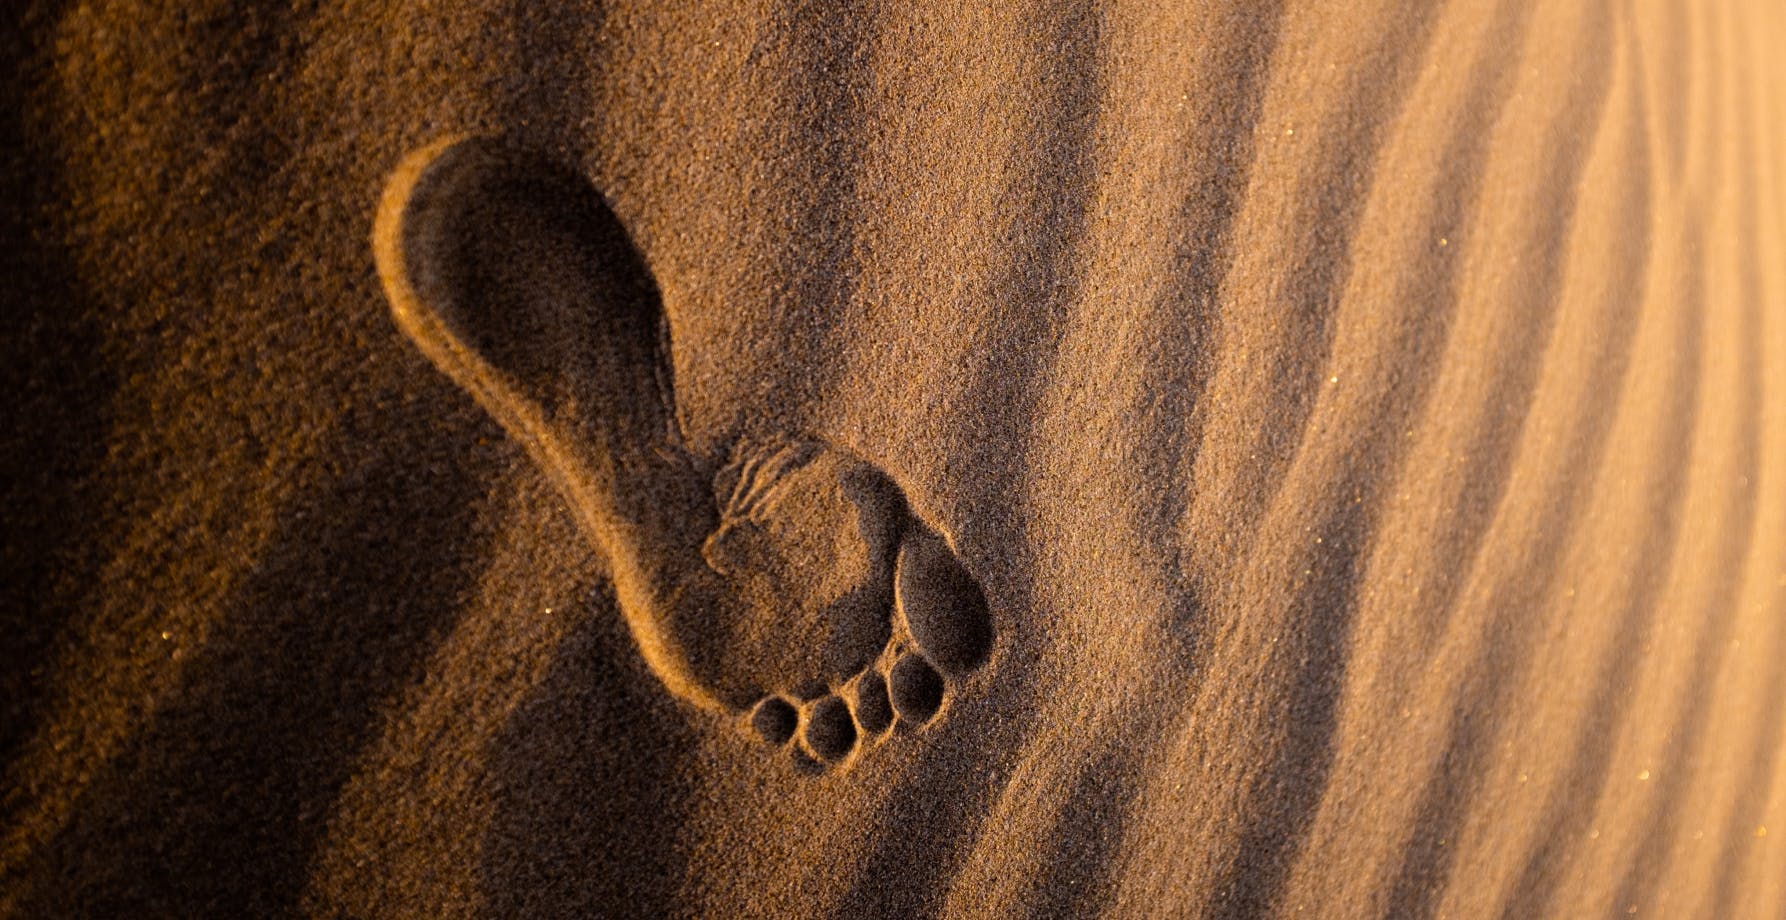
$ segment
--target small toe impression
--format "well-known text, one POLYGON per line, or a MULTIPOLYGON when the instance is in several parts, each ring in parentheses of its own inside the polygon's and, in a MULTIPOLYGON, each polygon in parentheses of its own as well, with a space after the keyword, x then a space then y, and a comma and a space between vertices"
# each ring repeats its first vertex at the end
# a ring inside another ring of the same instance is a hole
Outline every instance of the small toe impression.
POLYGON ((781 697, 769 697, 760 702, 753 712, 750 719, 752 727, 764 741, 775 746, 781 746, 791 739, 798 725, 798 713, 790 703, 781 697))
POLYGON ((940 534, 920 525, 908 531, 900 549, 897 567, 897 603, 916 643, 943 672, 956 676, 979 666, 987 659, 993 640, 991 621, 983 591, 940 534))
POLYGON ((817 758, 829 762, 834 762, 848 755, 855 745, 857 738, 857 729, 847 704, 838 697, 828 696, 815 703, 807 722, 805 736, 806 745, 817 758))
POLYGON ((885 679, 879 673, 869 672, 859 681, 856 692, 856 717, 862 729, 872 734, 878 734, 885 731, 891 726, 894 716, 885 679))
POLYGON ((889 674, 890 700, 902 723, 915 727, 923 725, 933 718, 941 706, 945 689, 942 677, 921 655, 909 654, 896 661, 889 674))

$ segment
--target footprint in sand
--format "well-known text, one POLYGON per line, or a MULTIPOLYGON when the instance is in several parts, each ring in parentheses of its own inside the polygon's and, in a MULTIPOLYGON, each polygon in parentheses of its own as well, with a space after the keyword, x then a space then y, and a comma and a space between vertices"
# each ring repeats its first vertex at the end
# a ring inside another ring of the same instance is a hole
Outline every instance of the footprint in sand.
POLYGON ((746 445, 714 479, 720 524, 703 542, 703 557, 755 614, 732 624, 730 672, 753 674, 758 686, 777 688, 752 706, 748 722, 766 742, 783 746, 798 737, 800 753, 821 763, 846 758, 863 740, 883 737, 895 724, 919 728, 937 715, 946 694, 946 674, 960 676, 980 666, 991 649, 990 621, 981 589, 939 533, 909 513, 903 493, 881 470, 841 449, 811 440, 746 445))
POLYGON ((668 339, 659 291, 622 226, 590 184, 567 170, 498 142, 474 139, 445 141, 408 156, 387 184, 372 238, 378 269, 398 325, 439 369, 471 394, 540 465, 574 509, 584 532, 609 561, 619 606, 646 662, 672 694, 727 716, 806 766, 840 765, 897 727, 920 728, 937 718, 957 680, 984 664, 993 646, 992 624, 980 585, 939 530, 912 513, 902 490, 878 467, 838 446, 802 436, 738 444, 725 459, 698 458, 688 449, 677 420, 668 339))

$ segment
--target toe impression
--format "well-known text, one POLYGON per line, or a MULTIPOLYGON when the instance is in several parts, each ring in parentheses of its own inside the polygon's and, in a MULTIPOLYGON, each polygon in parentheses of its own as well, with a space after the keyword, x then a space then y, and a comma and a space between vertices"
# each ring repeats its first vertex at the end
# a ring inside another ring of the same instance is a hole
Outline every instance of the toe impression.
POLYGON ((836 762, 847 756, 857 743, 858 731, 848 706, 843 700, 835 696, 826 696, 816 702, 808 716, 804 738, 807 747, 815 757, 826 762, 836 762))
POLYGON ((982 589, 941 535, 922 524, 913 524, 902 541, 897 563, 896 604, 915 642, 943 673, 957 677, 983 664, 994 644, 991 620, 982 589))
POLYGON ((944 680, 934 667, 919 654, 907 654, 895 662, 888 676, 888 685, 891 704, 902 724, 912 727, 919 727, 929 722, 941 708, 946 690, 944 680))

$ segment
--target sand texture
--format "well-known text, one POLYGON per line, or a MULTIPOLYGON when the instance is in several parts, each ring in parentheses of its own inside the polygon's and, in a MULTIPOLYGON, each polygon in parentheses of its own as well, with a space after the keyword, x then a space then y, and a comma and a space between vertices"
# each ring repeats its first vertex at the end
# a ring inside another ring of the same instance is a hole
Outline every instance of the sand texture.
POLYGON ((0 917, 1777 917, 1786 916, 1786 7, 1765 0, 1034 2, 139 3, 98 0, 8 10, 4 156, 0 597, 0 917))

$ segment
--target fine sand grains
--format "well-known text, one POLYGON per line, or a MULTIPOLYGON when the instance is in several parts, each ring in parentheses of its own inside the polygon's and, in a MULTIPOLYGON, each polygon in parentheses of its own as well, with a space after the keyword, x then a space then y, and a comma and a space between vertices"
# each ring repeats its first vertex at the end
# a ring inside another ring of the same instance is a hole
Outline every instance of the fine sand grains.
POLYGON ((1786 62, 1786 12, 1772 2, 1008 2, 498 3, 138 4, 29 5, 9 20, 5 352, 6 621, 0 624, 0 916, 1780 916, 1786 889, 1786 62))

